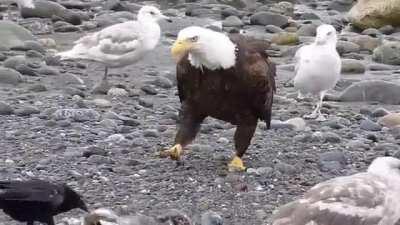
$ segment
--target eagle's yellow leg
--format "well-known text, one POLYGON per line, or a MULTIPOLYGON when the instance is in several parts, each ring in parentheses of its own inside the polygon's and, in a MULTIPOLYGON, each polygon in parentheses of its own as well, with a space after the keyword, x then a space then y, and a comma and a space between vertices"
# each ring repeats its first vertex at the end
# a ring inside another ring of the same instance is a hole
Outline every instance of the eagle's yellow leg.
POLYGON ((171 159, 176 160, 180 160, 180 158, 182 154, 183 150, 183 148, 181 144, 177 144, 175 145, 171 148, 167 150, 162 153, 163 156, 169 156, 171 159))
POLYGON ((243 162, 241 158, 237 156, 234 156, 234 157, 230 163, 229 162, 228 167, 229 171, 233 172, 236 171, 245 171, 246 169, 246 167, 245 167, 243 162))

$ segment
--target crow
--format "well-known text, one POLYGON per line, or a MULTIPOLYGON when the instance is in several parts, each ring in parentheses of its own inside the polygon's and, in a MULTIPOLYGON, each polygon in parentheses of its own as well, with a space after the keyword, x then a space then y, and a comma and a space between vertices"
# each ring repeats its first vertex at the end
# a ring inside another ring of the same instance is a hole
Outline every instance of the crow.
POLYGON ((27 222, 27 225, 33 225, 35 221, 48 224, 46 225, 54 225, 54 221, 53 216, 70 210, 75 208, 79 208, 85 211, 89 211, 79 194, 65 184, 54 184, 47 181, 39 180, 30 180, 28 181, 0 181, 0 207, 7 215, 16 220, 22 222, 27 222))

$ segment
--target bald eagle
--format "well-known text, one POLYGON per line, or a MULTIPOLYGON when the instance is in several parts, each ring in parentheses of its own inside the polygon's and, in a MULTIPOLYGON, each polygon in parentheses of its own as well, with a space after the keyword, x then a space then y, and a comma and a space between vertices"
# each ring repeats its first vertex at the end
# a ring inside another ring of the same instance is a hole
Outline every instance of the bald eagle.
POLYGON ((269 42, 255 39, 237 34, 226 35, 209 29, 193 26, 180 31, 177 39, 171 48, 171 52, 177 63, 177 79, 178 93, 181 104, 180 119, 175 140, 175 145, 163 153, 175 160, 179 160, 185 146, 192 142, 199 130, 202 121, 208 116, 231 123, 237 126, 234 136, 236 154, 228 166, 231 171, 244 171, 245 167, 241 158, 249 146, 259 119, 265 121, 268 128, 270 127, 272 102, 275 89, 275 66, 268 58, 266 50, 269 46, 269 42))

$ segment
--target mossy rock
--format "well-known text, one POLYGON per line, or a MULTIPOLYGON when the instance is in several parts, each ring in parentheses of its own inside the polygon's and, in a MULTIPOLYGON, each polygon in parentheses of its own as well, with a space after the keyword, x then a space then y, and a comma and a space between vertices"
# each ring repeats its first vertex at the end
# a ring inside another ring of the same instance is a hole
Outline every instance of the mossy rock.
POLYGON ((359 0, 348 13, 349 21, 355 26, 361 29, 374 28, 380 28, 386 25, 400 26, 400 0, 359 0))
POLYGON ((279 45, 295 45, 299 43, 299 38, 298 34, 294 33, 286 32, 283 32, 275 34, 272 37, 271 42, 276 44, 279 45))

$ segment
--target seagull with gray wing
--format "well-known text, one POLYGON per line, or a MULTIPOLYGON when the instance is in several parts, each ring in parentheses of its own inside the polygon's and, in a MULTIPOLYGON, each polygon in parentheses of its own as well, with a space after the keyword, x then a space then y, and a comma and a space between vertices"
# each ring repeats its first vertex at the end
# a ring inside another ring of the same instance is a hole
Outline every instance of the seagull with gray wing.
POLYGON ((105 66, 105 71, 103 81, 107 81, 108 68, 114 68, 127 66, 137 62, 145 56, 149 52, 155 48, 160 39, 161 31, 158 21, 163 19, 172 22, 169 18, 161 13, 160 10, 153 6, 144 6, 138 11, 137 21, 129 21, 113 25, 95 33, 90 34, 81 38, 75 42, 75 46, 71 50, 56 54, 63 59, 84 59, 91 60, 103 63, 105 66))
POLYGON ((373 161, 366 172, 354 174, 354 175, 335 178, 318 184, 305 193, 303 197, 295 201, 289 203, 279 208, 274 214, 272 218, 272 225, 400 225, 400 160, 392 157, 379 157, 373 161))

